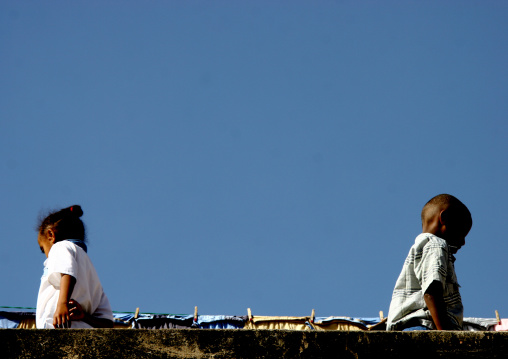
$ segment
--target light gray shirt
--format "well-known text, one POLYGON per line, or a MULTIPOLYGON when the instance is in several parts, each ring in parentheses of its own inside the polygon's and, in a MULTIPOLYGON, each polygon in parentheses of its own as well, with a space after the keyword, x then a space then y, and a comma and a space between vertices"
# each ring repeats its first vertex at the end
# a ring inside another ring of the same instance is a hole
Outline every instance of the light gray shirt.
POLYGON ((437 281, 442 285, 444 301, 447 307, 447 319, 455 330, 462 330, 463 312, 463 307, 454 267, 455 258, 450 252, 447 242, 443 239, 428 233, 422 233, 416 237, 415 243, 411 248, 402 269, 394 289, 388 315, 387 330, 400 330, 409 326, 422 325, 435 330, 431 314, 426 305, 424 295, 432 282, 437 281))

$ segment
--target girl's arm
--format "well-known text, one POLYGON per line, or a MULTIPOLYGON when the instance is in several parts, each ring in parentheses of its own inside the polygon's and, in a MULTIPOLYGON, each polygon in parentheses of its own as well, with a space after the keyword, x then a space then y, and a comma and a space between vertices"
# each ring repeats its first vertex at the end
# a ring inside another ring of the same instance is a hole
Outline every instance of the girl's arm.
POLYGON ((72 294, 76 281, 74 277, 67 274, 62 274, 60 285, 60 292, 56 310, 54 315, 53 322, 53 326, 56 328, 69 328, 71 321, 68 307, 68 303, 72 294))
POLYGON ((80 320, 90 325, 95 328, 113 328, 113 323, 110 319, 98 318, 84 312, 80 304, 76 300, 71 299, 68 303, 69 303, 69 307, 70 317, 71 320, 80 320))

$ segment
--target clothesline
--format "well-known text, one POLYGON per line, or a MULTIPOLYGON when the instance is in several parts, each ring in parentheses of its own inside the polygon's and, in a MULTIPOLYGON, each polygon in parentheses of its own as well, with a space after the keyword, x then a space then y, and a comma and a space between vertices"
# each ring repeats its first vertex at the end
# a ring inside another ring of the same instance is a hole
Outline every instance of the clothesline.
MULTIPOLYGON (((25 307, 7 306, 0 306, 0 309, 18 309, 31 310, 35 311, 37 309, 34 307, 25 307)), ((186 314, 179 313, 181 314, 171 313, 157 313, 147 312, 143 312, 143 314, 156 315, 186 315, 186 314)), ((133 314, 136 312, 134 311, 113 311, 113 313, 124 313, 133 314)))
MULTIPOLYGON (((187 313, 169 313, 147 312, 140 312, 138 307, 135 311, 113 311, 113 313, 128 314, 133 314, 137 313, 141 315, 141 314, 152 315, 164 315, 185 316, 189 314, 187 313)), ((34 307, 27 307, 7 306, 0 306, 0 309, 18 309, 31 310, 35 311, 37 309, 34 307)), ((381 312, 380 310, 380 320, 384 319, 382 310, 381 312)), ((195 307, 194 315, 198 314, 196 313, 198 307, 195 307)), ((247 310, 248 316, 250 312, 250 307, 247 310)), ((314 309, 311 316, 309 317, 314 317, 314 309)))
MULTIPOLYGON (((357 318, 342 316, 315 317, 315 311, 309 316, 267 316, 253 315, 251 309, 247 308, 247 315, 241 316, 215 315, 200 315, 196 306, 193 314, 173 314, 151 313, 140 313, 138 308, 133 312, 123 312, 113 311, 115 328, 150 329, 169 329, 173 328, 202 329, 279 329, 325 331, 333 331, 342 330, 351 331, 374 330, 385 330, 386 319, 381 311, 379 317, 361 317, 357 318)), ((19 328, 30 329, 35 328, 35 307, 0 306, 0 309, 8 309, 12 311, 0 311, 0 328, 19 328), (32 310, 29 312, 11 310, 32 310)), ((500 319, 498 311, 495 318, 464 318, 464 330, 471 331, 508 331, 508 319, 500 319)))

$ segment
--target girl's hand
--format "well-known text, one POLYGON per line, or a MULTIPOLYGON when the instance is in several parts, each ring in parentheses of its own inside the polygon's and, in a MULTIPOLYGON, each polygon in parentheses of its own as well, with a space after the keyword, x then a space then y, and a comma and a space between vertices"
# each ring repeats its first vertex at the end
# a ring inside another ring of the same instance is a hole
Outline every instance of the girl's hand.
POLYGON ((62 274, 60 282, 60 292, 55 313, 53 319, 53 326, 56 328, 71 328, 71 322, 68 305, 68 302, 73 291, 76 281, 74 277, 67 274, 62 274))
POLYGON ((57 306, 54 316, 53 321, 53 326, 56 328, 70 328, 70 318, 69 311, 67 305, 67 303, 58 303, 57 306))
POLYGON ((70 320, 83 320, 85 317, 85 312, 84 312, 80 303, 75 300, 71 299, 68 303, 69 312, 70 320))
POLYGON ((70 316, 71 321, 82 321, 88 324, 94 328, 113 328, 114 326, 113 321, 107 319, 99 318, 93 316, 84 312, 80 303, 73 299, 71 299, 68 303, 69 310, 70 316))

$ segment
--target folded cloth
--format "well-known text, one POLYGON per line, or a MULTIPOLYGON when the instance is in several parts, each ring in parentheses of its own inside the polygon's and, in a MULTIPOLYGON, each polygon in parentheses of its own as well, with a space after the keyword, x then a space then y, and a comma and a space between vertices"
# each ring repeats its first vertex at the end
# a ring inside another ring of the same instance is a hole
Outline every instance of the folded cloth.
MULTIPOLYGON (((501 324, 496 324, 494 327, 494 331, 508 331, 508 319, 501 319, 501 324)), ((497 323, 497 320, 496 321, 497 323)))
POLYGON ((117 322, 125 322, 123 323, 131 322, 134 318, 134 314, 130 313, 113 313, 114 321, 117 322))
POLYGON ((494 318, 483 318, 465 317, 467 318, 463 318, 463 330, 468 331, 486 331, 491 330, 491 328, 497 324, 497 320, 494 318))

